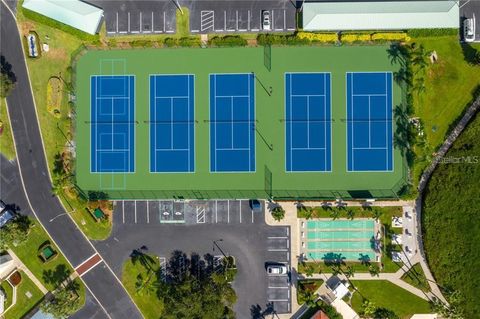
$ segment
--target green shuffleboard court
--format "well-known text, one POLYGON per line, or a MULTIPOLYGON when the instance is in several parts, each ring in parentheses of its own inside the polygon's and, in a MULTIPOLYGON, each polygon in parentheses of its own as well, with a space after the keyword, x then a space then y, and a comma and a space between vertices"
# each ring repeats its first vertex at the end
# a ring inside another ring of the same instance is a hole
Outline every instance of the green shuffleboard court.
POLYGON ((310 47, 189 48, 173 49, 90 50, 80 57, 76 65, 76 184, 86 194, 116 199, 199 198, 270 198, 283 199, 316 198, 395 198, 406 182, 407 169, 401 151, 393 143, 396 128, 393 110, 402 105, 403 92, 397 82, 388 80, 401 66, 390 61, 386 46, 314 46, 310 47), (353 105, 363 109, 360 113, 353 105), (382 165, 386 158, 389 165, 382 165))

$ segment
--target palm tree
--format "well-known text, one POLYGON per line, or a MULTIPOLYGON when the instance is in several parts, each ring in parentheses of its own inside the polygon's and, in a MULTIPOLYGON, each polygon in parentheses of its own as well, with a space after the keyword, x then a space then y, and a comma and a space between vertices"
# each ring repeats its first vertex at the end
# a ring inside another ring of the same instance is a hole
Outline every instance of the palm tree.
POLYGON ((378 266, 376 265, 370 265, 369 268, 369 272, 372 276, 372 277, 376 276, 379 277, 379 275, 380 271, 378 266))
POLYGON ((308 277, 312 277, 314 273, 314 267, 309 264, 306 263, 304 264, 305 268, 305 275, 308 277))
POLYGON ((347 217, 349 220, 353 220, 355 216, 355 212, 352 208, 348 208, 346 212, 347 217))
POLYGON ((347 265, 345 269, 344 271, 343 269, 343 273, 348 279, 355 276, 354 275, 355 272, 352 266, 347 265))
POLYGON ((338 219, 340 215, 340 210, 338 209, 332 209, 331 213, 330 214, 330 215, 334 221, 335 220, 338 219))
POLYGON ((308 289, 302 291, 302 296, 304 300, 306 305, 309 307, 314 307, 316 306, 316 302, 318 298, 317 294, 314 292, 308 289))
POLYGON ((381 208, 376 207, 372 207, 372 218, 374 218, 377 222, 383 214, 383 210, 379 209, 381 208))

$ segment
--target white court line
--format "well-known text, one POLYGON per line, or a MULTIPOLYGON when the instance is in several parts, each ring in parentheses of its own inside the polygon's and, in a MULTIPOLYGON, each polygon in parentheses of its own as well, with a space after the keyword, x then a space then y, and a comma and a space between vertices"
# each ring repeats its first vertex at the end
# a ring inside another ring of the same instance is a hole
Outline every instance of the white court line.
POLYGON ((134 219, 136 225, 137 222, 137 202, 138 201, 134 200, 134 219))
POLYGON ((147 223, 149 223, 149 201, 146 201, 147 207, 147 223))
POLYGON ((122 219, 123 225, 125 222, 125 218, 124 205, 124 201, 122 201, 122 219))

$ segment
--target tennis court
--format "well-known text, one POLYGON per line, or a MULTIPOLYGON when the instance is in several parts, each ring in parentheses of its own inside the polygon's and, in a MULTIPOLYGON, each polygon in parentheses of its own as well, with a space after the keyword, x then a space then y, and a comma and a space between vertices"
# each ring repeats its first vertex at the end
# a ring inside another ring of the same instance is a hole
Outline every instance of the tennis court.
POLYGON ((135 81, 134 76, 125 75, 121 76, 108 75, 110 76, 91 76, 90 84, 91 100, 91 113, 90 118, 91 140, 91 172, 98 173, 130 173, 135 171, 134 158, 134 123, 135 119, 134 98, 134 85, 135 81))
POLYGON ((165 173, 182 172, 194 172, 194 75, 150 75, 150 172, 161 172, 165 173))
POLYGON ((285 90, 286 94, 285 99, 286 119, 285 123, 286 141, 286 172, 321 172, 331 171, 331 91, 330 93, 331 82, 329 73, 285 73, 285 90))
POLYGON ((349 72, 347 75, 347 101, 348 171, 391 171, 393 167, 393 150, 392 146, 393 142, 392 117, 392 72, 349 72))
POLYGON ((211 159, 210 168, 211 172, 255 172, 255 95, 254 86, 255 82, 254 74, 210 74, 210 141, 211 159))
POLYGON ((345 220, 333 220, 322 219, 318 220, 310 220, 302 222, 302 252, 305 254, 306 258, 310 258, 326 260, 335 259, 343 259, 355 261, 364 260, 376 260, 375 243, 375 221, 371 219, 345 220))

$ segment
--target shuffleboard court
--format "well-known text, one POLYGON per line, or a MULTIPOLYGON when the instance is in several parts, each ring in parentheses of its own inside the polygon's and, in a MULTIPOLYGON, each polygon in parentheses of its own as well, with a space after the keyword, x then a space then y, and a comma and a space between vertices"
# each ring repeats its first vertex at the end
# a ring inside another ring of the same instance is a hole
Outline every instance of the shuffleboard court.
POLYGON ((254 75, 249 73, 243 74, 210 74, 210 172, 255 172, 255 106, 254 75))
POLYGON ((347 72, 347 124, 348 171, 392 171, 393 165, 392 97, 392 72, 372 72, 368 73, 360 72, 347 72))
POLYGON ((285 73, 285 107, 286 119, 285 123, 286 139, 286 172, 322 172, 331 171, 331 81, 329 73, 285 73))
POLYGON ((150 75, 150 172, 194 172, 194 75, 150 75))
POLYGON ((91 140, 91 172, 100 173, 129 173, 134 172, 134 141, 135 131, 134 122, 135 118, 134 107, 134 76, 118 76, 111 75, 107 76, 91 76, 91 113, 90 118, 91 140))

